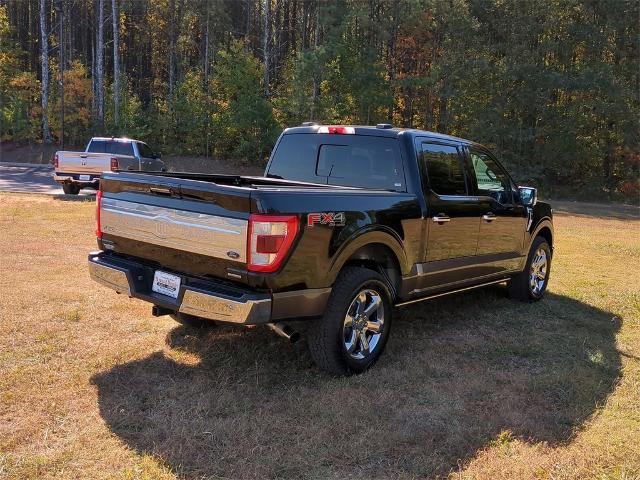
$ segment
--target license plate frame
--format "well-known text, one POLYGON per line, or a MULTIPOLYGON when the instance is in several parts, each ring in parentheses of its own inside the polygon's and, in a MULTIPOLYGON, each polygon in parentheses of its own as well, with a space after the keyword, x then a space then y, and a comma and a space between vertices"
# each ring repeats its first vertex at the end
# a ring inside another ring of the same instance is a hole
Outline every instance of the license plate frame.
POLYGON ((152 285, 152 291, 172 298, 177 299, 178 295, 179 295, 182 277, 159 270, 154 271, 154 277, 152 285))
POLYGON ((89 181, 91 180, 91 176, 89 175, 88 175, 83 174, 79 175, 79 180, 82 181, 89 181))

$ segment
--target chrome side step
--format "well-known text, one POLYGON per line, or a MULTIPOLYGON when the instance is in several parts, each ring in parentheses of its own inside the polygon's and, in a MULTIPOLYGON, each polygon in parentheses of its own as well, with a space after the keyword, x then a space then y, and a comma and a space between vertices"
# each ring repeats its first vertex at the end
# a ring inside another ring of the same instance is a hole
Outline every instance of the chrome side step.
POLYGON ((419 302, 436 298, 452 294, 475 289, 491 285, 505 282, 509 280, 509 278, 503 278, 496 280, 475 285, 450 291, 435 294, 395 304, 396 307, 400 307, 419 302))

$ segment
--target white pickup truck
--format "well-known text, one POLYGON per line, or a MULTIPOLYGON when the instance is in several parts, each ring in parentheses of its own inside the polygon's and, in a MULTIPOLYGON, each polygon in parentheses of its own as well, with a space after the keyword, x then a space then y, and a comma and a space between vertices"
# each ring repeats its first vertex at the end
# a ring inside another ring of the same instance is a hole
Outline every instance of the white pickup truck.
POLYGON ((87 145, 84 152, 60 151, 56 152, 53 160, 54 166, 54 180, 61 184, 65 194, 78 194, 82 188, 98 188, 102 172, 107 171, 125 170, 132 171, 166 171, 165 164, 160 159, 160 155, 156 153, 145 143, 134 139, 113 137, 93 137, 87 145))

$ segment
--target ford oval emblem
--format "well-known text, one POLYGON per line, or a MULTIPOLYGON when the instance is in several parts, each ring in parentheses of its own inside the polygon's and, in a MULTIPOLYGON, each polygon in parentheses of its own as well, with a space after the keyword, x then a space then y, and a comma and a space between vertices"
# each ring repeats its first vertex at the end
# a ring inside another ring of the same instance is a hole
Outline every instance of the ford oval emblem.
POLYGON ((237 252, 233 251, 228 251, 227 254, 227 256, 233 259, 238 259, 240 256, 241 255, 237 252))

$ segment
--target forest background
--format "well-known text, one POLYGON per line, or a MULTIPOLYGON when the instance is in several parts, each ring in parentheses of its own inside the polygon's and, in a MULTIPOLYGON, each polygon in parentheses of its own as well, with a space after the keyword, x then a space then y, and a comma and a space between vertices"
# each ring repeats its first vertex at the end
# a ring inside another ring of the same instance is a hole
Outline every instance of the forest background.
POLYGON ((93 135, 126 135, 144 140, 163 153, 198 156, 262 166, 281 129, 308 121, 336 124, 364 124, 389 123, 471 138, 492 148, 520 182, 539 186, 547 196, 639 203, 640 147, 639 143, 640 79, 639 49, 640 2, 633 0, 332 0, 0 0, 0 138, 4 145, 56 143, 65 147, 82 145, 93 135))

